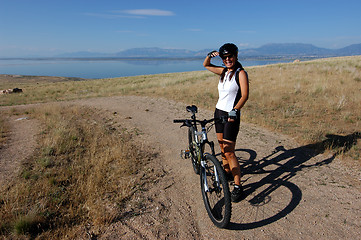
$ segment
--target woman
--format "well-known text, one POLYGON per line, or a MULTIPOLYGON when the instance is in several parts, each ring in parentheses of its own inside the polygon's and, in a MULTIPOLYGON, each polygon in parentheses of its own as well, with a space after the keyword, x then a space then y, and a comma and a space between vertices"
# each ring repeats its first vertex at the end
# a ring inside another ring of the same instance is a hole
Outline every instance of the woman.
POLYGON ((248 76, 238 59, 238 50, 237 46, 231 43, 227 43, 220 47, 219 51, 213 51, 208 54, 205 59, 203 65, 206 68, 210 71, 220 76, 220 79, 218 85, 219 98, 216 106, 215 117, 228 116, 228 122, 224 124, 220 123, 216 123, 216 134, 221 150, 223 165, 228 178, 233 176, 234 182, 234 189, 231 194, 232 201, 237 202, 241 200, 245 197, 240 181, 241 175, 240 166, 235 155, 235 145, 240 123, 240 111, 248 99, 249 93, 249 87, 248 76), (225 67, 217 66, 211 64, 211 58, 215 57, 219 55, 222 59, 225 67))

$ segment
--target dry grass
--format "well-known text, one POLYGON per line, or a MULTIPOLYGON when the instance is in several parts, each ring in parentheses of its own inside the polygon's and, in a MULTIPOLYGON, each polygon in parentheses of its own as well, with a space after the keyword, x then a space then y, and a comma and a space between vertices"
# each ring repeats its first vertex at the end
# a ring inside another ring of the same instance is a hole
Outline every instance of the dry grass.
POLYGON ((144 166, 152 155, 144 151, 133 143, 131 134, 124 129, 117 130, 103 119, 96 115, 94 110, 72 106, 68 107, 58 107, 53 104, 47 107, 33 109, 28 111, 29 116, 40 120, 44 125, 40 138, 40 148, 34 156, 24 166, 20 177, 9 186, 0 186, 0 233, 10 237, 14 234, 21 235, 25 234, 33 237, 37 236, 43 239, 55 238, 60 239, 71 236, 79 226, 93 225, 100 226, 111 223, 122 215, 122 204, 136 190, 139 183, 137 172, 141 170, 139 163, 144 166))
MULTIPOLYGON (((361 114, 361 56, 354 56, 316 60, 305 62, 253 67, 246 68, 250 77, 250 97, 243 112, 243 120, 275 130, 294 137, 303 144, 316 143, 329 142, 337 148, 342 147, 342 141, 337 136, 346 137, 348 150, 354 159, 360 159, 360 143, 354 144, 359 138, 361 114), (335 136, 340 144, 334 145, 328 136, 335 136)), ((190 104, 195 104, 208 109, 213 109, 217 100, 217 84, 218 78, 212 73, 205 71, 151 75, 83 81, 73 81, 57 82, 52 78, 47 82, 43 79, 36 85, 33 78, 31 84, 18 81, 16 86, 5 81, 0 84, 0 88, 9 88, 18 87, 24 89, 24 93, 4 96, 0 96, 0 105, 10 105, 67 100, 82 98, 121 95, 142 95, 166 98, 190 104)))
POLYGON ((8 127, 5 120, 5 116, 1 114, 0 117, 0 150, 4 144, 6 140, 8 129, 8 127))
MULTIPOLYGON (((164 97, 172 97, 178 100, 183 100, 189 96, 189 87, 197 87, 192 92, 200 92, 203 82, 214 82, 214 77, 210 73, 204 72, 187 72, 185 73, 161 74, 130 77, 82 81, 73 81, 55 82, 51 79, 47 82, 43 80, 35 84, 33 78, 29 84, 24 77, 23 82, 18 82, 15 84, 11 84, 7 81, 0 82, 0 89, 14 88, 17 87, 23 89, 24 92, 20 94, 0 95, 0 105, 12 105, 69 100, 83 98, 108 96, 125 95, 148 95, 164 97), (185 86, 184 90, 179 86, 185 86)), ((206 88, 206 91, 214 90, 210 88, 206 88)))
POLYGON ((256 67, 248 70, 251 77, 251 98, 246 108, 245 115, 246 120, 292 136, 302 143, 325 143, 330 148, 334 148, 338 151, 351 150, 351 155, 354 159, 359 160, 361 146, 359 142, 361 122, 361 56, 317 60, 313 61, 295 64, 282 64, 263 67, 256 67))
MULTIPOLYGON (((301 144, 318 143, 329 140, 328 136, 337 135, 351 138, 355 142, 359 138, 361 114, 361 56, 354 56, 316 60, 305 62, 253 67, 246 68, 250 77, 250 97, 243 112, 243 120, 295 137, 301 144)), ((0 105, 13 105, 40 102, 58 101, 92 97, 124 95, 142 95, 166 98, 190 104, 195 104, 208 109, 213 109, 217 100, 217 77, 209 72, 205 71, 151 75, 83 81, 70 81, 58 82, 51 78, 47 83, 43 77, 38 84, 34 84, 34 79, 29 83, 18 81, 16 86, 4 81, 0 84, 0 88, 9 88, 18 87, 24 89, 24 93, 4 96, 0 96, 0 105)), ((352 157, 359 160, 360 144, 352 144, 352 157)))

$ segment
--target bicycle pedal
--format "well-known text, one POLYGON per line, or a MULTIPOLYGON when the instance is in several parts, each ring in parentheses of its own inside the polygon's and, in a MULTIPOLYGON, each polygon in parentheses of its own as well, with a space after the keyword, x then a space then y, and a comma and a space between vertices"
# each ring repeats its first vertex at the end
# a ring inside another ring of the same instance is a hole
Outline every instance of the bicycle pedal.
POLYGON ((190 151, 188 150, 182 150, 181 153, 181 158, 184 159, 188 159, 190 156, 190 151))

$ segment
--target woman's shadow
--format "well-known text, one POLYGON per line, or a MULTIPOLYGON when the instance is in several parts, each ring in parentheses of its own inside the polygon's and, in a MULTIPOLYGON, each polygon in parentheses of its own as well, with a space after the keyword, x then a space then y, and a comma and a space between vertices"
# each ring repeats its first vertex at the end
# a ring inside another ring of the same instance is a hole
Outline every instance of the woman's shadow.
MULTIPOLYGON (((302 198, 302 191, 297 185, 289 181, 300 171, 307 168, 317 167, 331 163, 337 155, 350 150, 351 147, 357 143, 357 140, 361 138, 360 132, 356 132, 346 136, 330 135, 326 135, 327 140, 313 144, 307 145, 292 149, 286 149, 282 146, 278 146, 270 155, 256 161, 257 153, 250 149, 236 149, 236 152, 245 152, 249 154, 249 159, 239 159, 242 171, 242 175, 250 176, 243 184, 244 189, 247 196, 252 196, 251 200, 246 200, 253 206, 257 206, 261 205, 267 208, 267 204, 271 199, 271 194, 282 186, 287 188, 291 193, 291 198, 288 204, 278 211, 271 215, 258 220, 246 223, 238 222, 231 222, 229 226, 230 230, 241 230, 252 229, 264 226, 274 222, 286 216, 294 210, 299 204, 302 198), (328 149, 332 149, 334 153, 329 157, 323 159, 315 163, 306 164, 310 159, 325 152, 328 149), (255 182, 247 184, 247 180, 255 175, 259 175, 261 179, 255 182)), ((233 204, 233 208, 237 208, 237 204, 233 204)))

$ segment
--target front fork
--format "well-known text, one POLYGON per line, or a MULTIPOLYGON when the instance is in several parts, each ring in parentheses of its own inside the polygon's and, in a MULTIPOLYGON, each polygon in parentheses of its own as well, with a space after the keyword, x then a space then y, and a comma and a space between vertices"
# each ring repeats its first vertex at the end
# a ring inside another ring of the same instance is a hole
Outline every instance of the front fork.
MULTIPOLYGON (((208 186, 208 184, 206 172, 206 166, 207 168, 206 162, 202 160, 201 163, 201 168, 203 180, 204 188, 205 192, 210 192, 210 190, 208 186)), ((213 186, 219 188, 220 185, 219 182, 218 172, 217 171, 216 166, 213 166, 214 173, 216 186, 213 186)))

